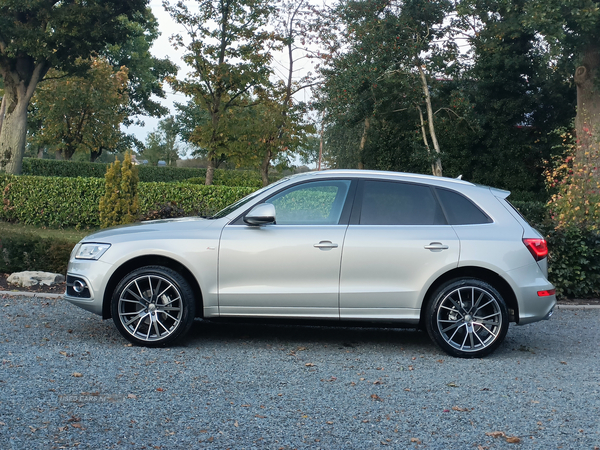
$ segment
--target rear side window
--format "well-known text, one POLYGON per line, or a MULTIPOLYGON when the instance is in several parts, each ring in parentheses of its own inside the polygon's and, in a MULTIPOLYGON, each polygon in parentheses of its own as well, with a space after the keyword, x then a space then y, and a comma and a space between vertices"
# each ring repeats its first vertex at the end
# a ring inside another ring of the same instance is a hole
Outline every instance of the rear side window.
POLYGON ((431 189, 427 186, 404 183, 381 181, 364 181, 362 206, 359 223, 363 225, 433 225, 446 224, 442 211, 431 189))
POLYGON ((436 190, 442 204, 450 225, 483 224, 490 223, 493 221, 471 201, 464 196, 456 192, 438 188, 436 190))

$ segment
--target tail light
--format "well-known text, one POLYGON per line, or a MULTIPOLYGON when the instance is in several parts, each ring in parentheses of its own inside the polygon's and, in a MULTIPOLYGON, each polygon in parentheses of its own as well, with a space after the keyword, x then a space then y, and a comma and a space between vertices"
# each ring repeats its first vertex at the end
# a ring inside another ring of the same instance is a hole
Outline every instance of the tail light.
POLYGON ((545 290, 539 291, 538 290, 537 295, 541 297, 552 296, 556 294, 556 290, 554 289, 550 289, 552 290, 545 290))
POLYGON ((539 261, 543 259, 548 255, 548 251, 547 244, 545 239, 537 238, 527 238, 522 240, 523 242, 533 256, 536 261, 539 261))

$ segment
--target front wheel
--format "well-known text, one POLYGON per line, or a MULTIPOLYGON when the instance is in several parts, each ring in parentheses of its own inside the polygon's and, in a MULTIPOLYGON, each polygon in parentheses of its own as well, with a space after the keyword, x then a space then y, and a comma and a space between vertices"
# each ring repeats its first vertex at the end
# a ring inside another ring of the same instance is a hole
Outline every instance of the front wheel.
POLYGON ((443 350, 450 355, 465 358, 476 358, 485 356, 495 350, 503 341, 507 333, 509 320, 507 307, 500 293, 488 283, 477 279, 461 278, 446 283, 436 290, 428 304, 426 318, 426 328, 432 340, 443 350))
POLYGON ((152 347, 166 345, 174 341, 186 333, 192 325, 195 314, 195 305, 193 292, 185 278, 173 270, 163 266, 146 266, 133 271, 123 278, 114 291, 111 304, 111 310, 114 323, 121 334, 129 341, 139 345, 152 347))

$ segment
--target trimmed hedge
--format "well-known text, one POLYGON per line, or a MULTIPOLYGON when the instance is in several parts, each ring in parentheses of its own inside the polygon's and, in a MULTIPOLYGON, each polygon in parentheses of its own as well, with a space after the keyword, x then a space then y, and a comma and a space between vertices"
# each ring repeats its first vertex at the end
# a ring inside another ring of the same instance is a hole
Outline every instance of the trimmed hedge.
POLYGON ((74 243, 68 240, 41 237, 31 233, 14 233, 3 231, 0 241, 0 272, 5 273, 9 273, 33 270, 48 271, 56 273, 66 274, 67 265, 74 243))
MULTIPOLYGON (((16 176, 1 174, 0 179, 0 193, 2 201, 0 207, 0 220, 58 228, 66 227, 81 228, 99 228, 99 202, 104 192, 104 179, 96 178, 64 178, 56 177, 16 176)), ((144 215, 151 210, 156 209, 157 205, 169 202, 176 204, 188 214, 207 216, 212 214, 255 190, 247 187, 206 186, 178 183, 139 183, 140 214, 144 215)))
MULTIPOLYGON (((65 177, 104 178, 108 165, 103 163, 80 162, 30 158, 23 158, 22 175, 53 177, 65 177)), ((192 183, 198 184, 199 178, 204 185, 204 178, 206 174, 206 169, 146 166, 139 164, 138 169, 140 182, 180 182, 192 179, 192 183)), ((214 185, 262 188, 262 179, 258 172, 235 170, 228 170, 216 169, 214 176, 214 185)))

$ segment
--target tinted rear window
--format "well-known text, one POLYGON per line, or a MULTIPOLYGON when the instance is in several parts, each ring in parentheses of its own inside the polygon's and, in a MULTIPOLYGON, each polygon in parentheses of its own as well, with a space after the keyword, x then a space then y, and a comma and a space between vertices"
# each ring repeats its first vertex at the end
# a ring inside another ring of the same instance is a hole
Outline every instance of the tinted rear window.
POLYGON ((453 191, 438 188, 436 189, 443 206, 449 222, 452 225, 481 224, 490 223, 493 221, 471 201, 461 194, 453 191))
POLYGON ((381 181, 366 181, 364 185, 362 206, 359 224, 365 225, 434 225, 446 223, 439 205, 431 189, 427 186, 404 183, 381 181))

